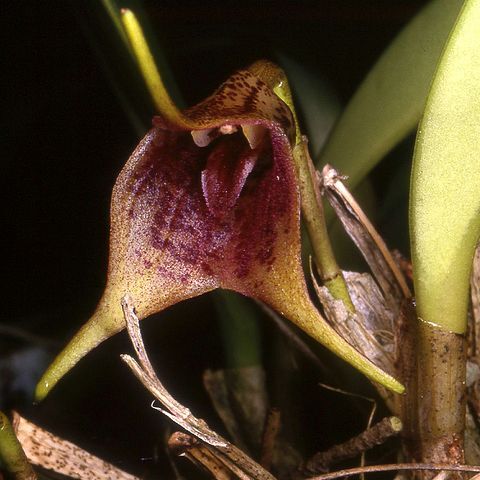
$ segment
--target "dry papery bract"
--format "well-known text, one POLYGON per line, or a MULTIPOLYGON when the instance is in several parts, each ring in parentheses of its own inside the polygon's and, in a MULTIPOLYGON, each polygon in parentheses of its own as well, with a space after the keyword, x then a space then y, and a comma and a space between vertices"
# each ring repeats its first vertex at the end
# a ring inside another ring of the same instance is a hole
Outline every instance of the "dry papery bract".
POLYGON ((132 480, 140 480, 139 477, 124 472, 113 465, 93 455, 71 442, 57 436, 37 425, 29 421, 16 412, 13 412, 13 427, 29 462, 32 464, 68 477, 81 480, 132 480))

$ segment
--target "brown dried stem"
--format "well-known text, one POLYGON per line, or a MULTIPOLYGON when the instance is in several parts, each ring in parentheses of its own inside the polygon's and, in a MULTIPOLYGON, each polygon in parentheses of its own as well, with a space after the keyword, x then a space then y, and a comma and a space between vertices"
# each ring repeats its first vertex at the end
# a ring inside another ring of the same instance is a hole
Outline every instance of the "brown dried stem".
POLYGON ((371 427, 346 442, 335 446, 326 451, 317 453, 305 463, 304 472, 310 474, 315 474, 328 471, 330 466, 341 461, 355 457, 378 445, 383 443, 390 438, 399 434, 402 428, 402 424, 399 418, 395 417, 386 417, 371 427))
POLYGON ((155 407, 157 409, 196 438, 202 441, 206 449, 220 461, 229 468, 232 473, 241 479, 258 480, 275 480, 272 475, 238 448, 209 428, 203 420, 197 418, 184 406, 175 400, 161 383, 154 371, 146 352, 140 332, 139 323, 129 296, 127 294, 122 300, 122 306, 128 332, 138 358, 138 362, 128 355, 121 355, 122 360, 129 366, 134 374, 165 408, 155 407))
POLYGON ((308 480, 333 480, 338 478, 369 473, 392 471, 413 470, 435 471, 466 472, 480 472, 480 466, 459 465, 443 464, 417 463, 400 463, 396 464, 389 464, 359 467, 349 469, 345 469, 312 477, 308 477, 308 480))
POLYGON ((168 448, 175 456, 184 456, 196 465, 199 465, 210 473, 215 480, 230 480, 232 476, 232 469, 228 467, 216 456, 196 438, 183 432, 175 432, 170 437, 168 441, 168 448))

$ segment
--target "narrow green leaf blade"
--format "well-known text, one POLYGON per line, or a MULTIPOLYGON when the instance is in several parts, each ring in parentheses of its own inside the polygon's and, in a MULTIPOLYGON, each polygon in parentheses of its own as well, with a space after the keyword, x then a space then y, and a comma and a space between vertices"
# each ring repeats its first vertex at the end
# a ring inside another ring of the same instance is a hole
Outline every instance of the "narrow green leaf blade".
POLYGON ((469 281, 475 246, 480 233, 480 0, 467 0, 449 39, 434 79, 417 137, 411 187, 410 223, 415 286, 418 315, 424 320, 456 333, 463 333, 466 327, 469 281))
POLYGON ((349 188, 354 188, 385 155, 416 126, 422 114, 432 77, 446 40, 462 4, 462 0, 436 0, 423 9, 405 28, 383 54, 355 93, 333 132, 319 160, 321 164, 330 163, 343 174, 349 175, 349 188))

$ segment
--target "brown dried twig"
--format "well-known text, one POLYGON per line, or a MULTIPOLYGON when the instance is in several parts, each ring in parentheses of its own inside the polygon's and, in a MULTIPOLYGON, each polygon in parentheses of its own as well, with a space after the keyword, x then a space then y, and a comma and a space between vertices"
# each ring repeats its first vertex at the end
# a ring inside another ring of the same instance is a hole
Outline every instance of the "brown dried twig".
POLYGON ((309 477, 308 480, 334 480, 338 478, 369 473, 392 471, 411 470, 442 471, 473 472, 480 472, 480 466, 459 465, 445 464, 415 463, 400 463, 398 464, 391 464, 377 465, 340 470, 333 472, 320 475, 313 477, 309 477))
POLYGON ((157 409, 200 441, 205 448, 222 463, 238 478, 252 480, 275 480, 272 475, 242 451, 212 430, 208 426, 204 421, 195 417, 188 409, 173 398, 156 376, 145 349, 139 327, 139 321, 135 313, 134 308, 128 295, 122 298, 122 306, 128 332, 138 358, 138 362, 130 356, 125 354, 120 356, 140 381, 155 397, 165 408, 155 407, 157 409))
POLYGON ((355 457, 374 447, 383 443, 390 438, 399 434, 402 429, 402 424, 399 418, 395 417, 387 417, 346 442, 335 446, 326 451, 317 453, 310 459, 306 463, 303 469, 307 474, 315 474, 328 471, 330 466, 341 461, 355 457))
POLYGON ((168 447, 171 453, 177 456, 184 456, 195 464, 199 465, 209 472, 215 480, 231 480, 232 469, 228 467, 216 456, 196 438, 191 435, 181 432, 175 432, 170 437, 168 441, 168 447))

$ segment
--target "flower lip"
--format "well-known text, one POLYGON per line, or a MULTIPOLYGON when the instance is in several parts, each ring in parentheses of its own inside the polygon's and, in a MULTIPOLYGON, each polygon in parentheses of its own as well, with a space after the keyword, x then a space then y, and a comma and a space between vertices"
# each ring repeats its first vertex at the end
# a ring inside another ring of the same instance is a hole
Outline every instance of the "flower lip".
POLYGON ((208 155, 205 167, 201 173, 201 180, 203 195, 210 212, 220 220, 235 204, 240 196, 249 176, 260 161, 272 155, 267 141, 263 142, 254 149, 248 144, 242 134, 238 132, 216 140, 208 155))

